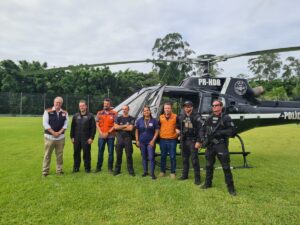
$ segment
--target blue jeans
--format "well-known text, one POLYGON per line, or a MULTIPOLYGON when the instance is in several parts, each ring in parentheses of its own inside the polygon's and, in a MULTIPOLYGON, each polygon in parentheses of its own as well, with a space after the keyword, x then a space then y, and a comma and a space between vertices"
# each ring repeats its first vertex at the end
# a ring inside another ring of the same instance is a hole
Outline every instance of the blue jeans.
POLYGON ((166 159, 169 152, 170 157, 171 169, 171 173, 175 173, 176 169, 176 147, 177 141, 174 139, 161 139, 160 142, 161 160, 161 172, 165 173, 166 171, 166 159))
POLYGON ((153 147, 149 144, 144 144, 140 143, 140 146, 142 158, 142 166, 143 164, 144 173, 147 173, 148 171, 148 159, 150 162, 150 175, 154 175, 155 165, 154 154, 155 156, 155 151, 154 147, 153 147))
POLYGON ((114 138, 104 138, 106 139, 100 138, 98 140, 98 157, 97 168, 100 169, 102 168, 103 160, 103 156, 105 148, 105 144, 107 143, 108 149, 108 155, 109 153, 108 160, 108 169, 112 169, 113 168, 114 154, 114 139, 116 138, 112 137, 114 138))

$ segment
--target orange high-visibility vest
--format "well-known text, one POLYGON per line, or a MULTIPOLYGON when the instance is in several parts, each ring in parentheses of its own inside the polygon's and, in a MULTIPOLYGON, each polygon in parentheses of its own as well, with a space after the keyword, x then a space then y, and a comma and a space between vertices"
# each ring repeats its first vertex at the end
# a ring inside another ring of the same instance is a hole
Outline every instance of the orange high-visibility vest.
MULTIPOLYGON (((113 111, 115 110, 104 111, 106 110, 102 110, 97 112, 98 124, 98 125, 100 128, 101 132, 106 133, 114 126, 114 122, 117 115, 117 112, 113 111)), ((112 133, 114 133, 113 131, 112 133)))
POLYGON ((171 113, 170 117, 167 119, 164 114, 160 115, 159 119, 160 125, 160 138, 165 139, 176 139, 177 137, 176 130, 175 132, 176 126, 176 121, 177 115, 173 113, 171 113))

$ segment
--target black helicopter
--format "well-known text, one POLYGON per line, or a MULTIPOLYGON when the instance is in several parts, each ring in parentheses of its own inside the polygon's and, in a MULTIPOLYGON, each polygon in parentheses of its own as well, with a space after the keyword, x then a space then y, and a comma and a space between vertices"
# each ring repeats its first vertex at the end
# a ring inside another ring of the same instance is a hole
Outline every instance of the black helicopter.
POLYGON ((247 79, 230 77, 218 78, 214 78, 209 75, 209 68, 214 64, 231 58, 281 52, 294 51, 300 50, 300 46, 294 47, 265 50, 232 55, 215 56, 213 55, 204 55, 198 59, 176 60, 146 60, 119 62, 121 63, 160 62, 169 62, 198 63, 202 64, 205 68, 203 76, 195 77, 189 77, 182 81, 179 86, 158 86, 143 88, 118 105, 114 110, 121 112, 121 105, 129 105, 131 109, 129 113, 136 118, 142 116, 142 109, 145 104, 150 106, 153 117, 158 117, 162 112, 162 104, 168 100, 176 103, 177 109, 177 113, 180 113, 180 107, 185 100, 191 100, 194 104, 194 109, 204 117, 210 113, 210 107, 212 102, 217 99, 222 100, 226 112, 231 116, 238 128, 238 132, 242 132, 258 126, 266 126, 300 122, 300 102, 292 101, 263 101, 257 98, 264 92, 263 87, 250 88, 247 79))
MULTIPOLYGON (((135 93, 114 108, 120 115, 122 105, 129 105, 131 116, 137 118, 142 116, 143 106, 149 105, 151 110, 152 116, 156 119, 162 112, 162 107, 164 102, 169 101, 173 102, 175 107, 175 111, 178 115, 181 111, 182 103, 187 100, 193 101, 194 109, 204 117, 208 116, 211 111, 211 105, 213 101, 217 99, 223 102, 225 112, 229 114, 237 126, 237 131, 242 132, 260 126, 267 126, 300 122, 300 102, 292 101, 263 101, 258 98, 264 91, 262 87, 251 88, 247 80, 242 78, 223 77, 211 77, 209 73, 212 65, 219 62, 238 57, 293 51, 300 51, 300 46, 293 47, 273 49, 230 55, 214 56, 216 55, 204 55, 197 58, 193 58, 181 60, 160 60, 152 59, 104 63, 88 65, 84 65, 84 67, 94 67, 136 63, 148 63, 171 62, 201 64, 204 68, 203 76, 189 77, 183 80, 179 86, 156 85, 156 86, 143 88, 135 93)), ((246 157, 250 152, 246 153, 242 139, 237 135, 241 143, 242 149, 241 153, 244 157, 244 167, 248 167, 246 157)), ((65 70, 78 68, 83 66, 74 66, 70 67, 62 67, 49 70, 65 70)))

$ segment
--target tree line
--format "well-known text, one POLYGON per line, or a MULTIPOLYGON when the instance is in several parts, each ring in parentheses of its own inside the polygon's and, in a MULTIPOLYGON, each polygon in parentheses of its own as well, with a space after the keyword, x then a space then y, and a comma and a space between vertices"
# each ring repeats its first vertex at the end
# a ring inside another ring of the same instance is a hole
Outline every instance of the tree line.
MULTIPOLYGON (((203 70, 202 66, 193 64, 173 62, 155 63, 151 72, 145 73, 128 69, 124 71, 112 72, 109 67, 86 68, 83 64, 81 68, 57 71, 47 71, 47 63, 42 63, 38 61, 29 62, 25 60, 15 62, 11 60, 4 60, 0 62, 0 92, 31 93, 59 94, 100 96, 105 97, 111 97, 116 104, 123 100, 136 91, 144 87, 161 84, 178 85, 180 81, 189 76, 199 75, 203 70)), ((252 86, 264 86, 266 93, 261 97, 271 100, 289 100, 300 99, 300 61, 294 57, 289 57, 282 61, 277 53, 273 53, 252 58, 248 60, 248 67, 252 74, 243 74, 231 75, 248 79, 252 86)), ((198 57, 189 44, 179 33, 170 33, 163 37, 155 40, 152 50, 153 57, 157 59, 185 59, 194 57, 198 57)), ((222 70, 216 64, 211 73, 212 76, 221 76, 222 70)))

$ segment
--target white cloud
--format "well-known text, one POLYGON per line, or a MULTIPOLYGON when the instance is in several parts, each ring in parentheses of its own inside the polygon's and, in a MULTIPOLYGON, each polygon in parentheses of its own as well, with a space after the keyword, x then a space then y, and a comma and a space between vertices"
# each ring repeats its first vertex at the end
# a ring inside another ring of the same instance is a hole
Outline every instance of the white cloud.
MULTIPOLYGON (((151 57, 151 50, 156 38, 162 37, 171 32, 179 32, 198 54, 212 53, 217 54, 230 54, 272 48, 300 45, 299 40, 300 32, 297 28, 300 22, 300 15, 297 11, 300 7, 300 2, 296 0, 285 1, 265 0, 242 1, 236 0, 218 0, 213 1, 203 0, 172 1, 168 0, 149 0, 145 1, 131 0, 95 1, 72 0, 58 1, 35 0, 11 1, 5 0, 0 2, 0 60, 6 59, 19 60, 37 60, 42 62, 46 61, 50 67, 74 64, 100 63, 109 61, 143 59, 151 57)), ((237 59, 221 65, 233 75, 247 71, 247 59, 237 59)), ((141 70, 149 70, 151 65, 126 65, 115 68, 125 68, 130 67, 141 70)))

